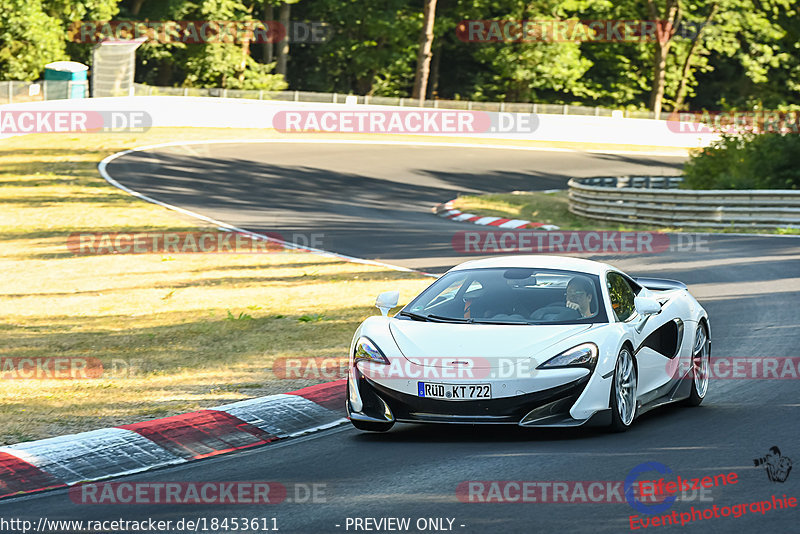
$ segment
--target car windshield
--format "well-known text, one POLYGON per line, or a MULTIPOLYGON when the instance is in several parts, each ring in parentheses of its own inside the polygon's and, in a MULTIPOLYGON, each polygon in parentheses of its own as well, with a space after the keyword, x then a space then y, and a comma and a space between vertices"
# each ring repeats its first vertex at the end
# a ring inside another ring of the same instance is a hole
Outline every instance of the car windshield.
POLYGON ((601 298, 599 278, 595 275, 563 270, 524 268, 489 268, 453 271, 444 275, 406 306, 398 315, 414 320, 441 322, 504 324, 575 324, 607 322, 607 315, 601 298))

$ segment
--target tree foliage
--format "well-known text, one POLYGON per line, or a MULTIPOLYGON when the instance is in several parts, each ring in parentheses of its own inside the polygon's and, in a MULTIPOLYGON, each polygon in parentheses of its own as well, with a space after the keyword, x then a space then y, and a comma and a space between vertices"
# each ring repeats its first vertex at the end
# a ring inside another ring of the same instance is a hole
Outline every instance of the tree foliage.
MULTIPOLYGON (((432 46, 426 96, 438 98, 579 104, 634 108, 658 107, 657 101, 666 109, 783 108, 800 101, 800 18, 795 0, 475 0, 437 0, 432 46), (456 28, 462 20, 558 20, 562 21, 647 20, 669 16, 674 23, 663 42, 464 42, 457 37, 456 28)), ((35 80, 48 61, 70 58, 87 63, 92 44, 67 43, 67 27, 78 20, 186 20, 247 21, 287 12, 279 7, 291 4, 291 21, 324 21, 332 31, 326 42, 290 42, 285 77, 275 74, 275 60, 283 64, 285 47, 254 42, 245 36, 235 42, 195 44, 147 42, 137 52, 137 81, 157 85, 219 86, 233 88, 281 89, 287 85, 299 90, 410 97, 419 60, 421 36, 426 0, 52 0, 5 0, 0 7, 0 75, 5 79, 35 80)))
POLYGON ((46 13, 41 0, 4 0, 0 5, 0 76, 4 80, 35 80, 42 72, 46 63, 66 59, 64 35, 58 20, 46 13))
POLYGON ((800 189, 800 169, 797 165, 797 155, 800 151, 800 136, 796 133, 780 134, 767 134, 723 135, 722 139, 691 158, 684 168, 684 179, 683 186, 690 189, 800 189))

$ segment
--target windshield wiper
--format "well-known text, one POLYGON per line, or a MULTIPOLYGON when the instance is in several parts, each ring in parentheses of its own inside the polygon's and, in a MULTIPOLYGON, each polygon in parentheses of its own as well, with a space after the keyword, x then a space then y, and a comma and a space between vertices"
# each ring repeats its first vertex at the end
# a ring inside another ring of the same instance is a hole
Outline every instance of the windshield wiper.
POLYGON ((455 318, 442 316, 431 314, 430 313, 427 317, 430 319, 438 320, 442 322, 465 323, 472 323, 474 319, 462 318, 455 318))
POLYGON ((425 322, 429 321, 428 317, 424 315, 418 314, 403 310, 405 311, 400 311, 398 315, 410 317, 411 318, 420 321, 425 321, 425 322))
POLYGON ((505 325, 529 325, 534 324, 526 321, 516 321, 494 320, 489 319, 487 320, 473 320, 472 323, 477 324, 484 324, 505 325))
POLYGON ((455 318, 436 315, 435 314, 425 315, 415 313, 403 310, 398 315, 410 317, 410 318, 421 321, 439 322, 458 323, 471 323, 473 319, 459 318, 455 318))

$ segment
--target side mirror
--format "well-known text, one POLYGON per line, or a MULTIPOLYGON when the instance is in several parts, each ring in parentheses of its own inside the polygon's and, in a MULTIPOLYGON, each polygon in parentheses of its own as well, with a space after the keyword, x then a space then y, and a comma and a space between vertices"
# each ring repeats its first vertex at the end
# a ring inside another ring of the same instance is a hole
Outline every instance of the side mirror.
POLYGON ((635 297, 634 302, 636 312, 642 316, 646 316, 660 313, 661 309, 661 304, 656 299, 645 297, 635 297))
POLYGON ((375 305, 381 312, 382 316, 387 316, 390 310, 398 305, 399 297, 399 291, 387 291, 379 294, 376 300, 375 305))

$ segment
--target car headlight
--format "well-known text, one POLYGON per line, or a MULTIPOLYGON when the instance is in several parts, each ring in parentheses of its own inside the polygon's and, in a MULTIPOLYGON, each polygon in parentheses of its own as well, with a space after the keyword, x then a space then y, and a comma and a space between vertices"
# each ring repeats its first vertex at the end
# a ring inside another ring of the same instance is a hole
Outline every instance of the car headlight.
POLYGON ((376 345, 368 337, 360 337, 355 346, 353 356, 353 365, 359 361, 365 361, 384 364, 389 364, 389 361, 376 345))
POLYGON ((538 366, 537 369, 559 368, 566 367, 580 367, 593 368, 597 362, 598 350, 597 346, 592 343, 585 343, 567 350, 538 366))

